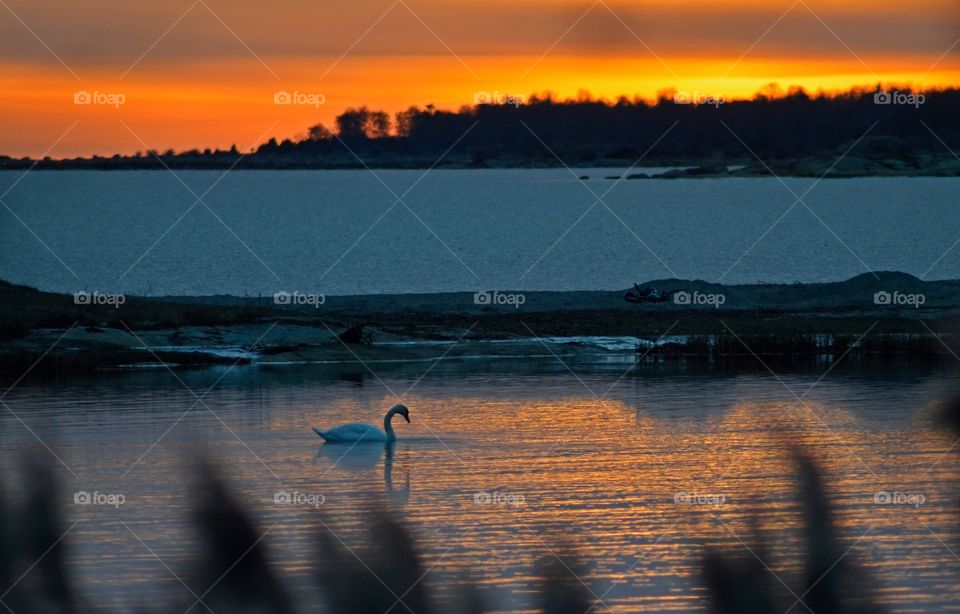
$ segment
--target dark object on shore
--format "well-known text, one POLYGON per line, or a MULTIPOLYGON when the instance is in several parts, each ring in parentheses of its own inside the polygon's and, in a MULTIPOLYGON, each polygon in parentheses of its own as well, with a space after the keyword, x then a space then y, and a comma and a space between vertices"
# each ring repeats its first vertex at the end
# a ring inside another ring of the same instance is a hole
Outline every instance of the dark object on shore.
POLYGON ((346 344, 370 345, 373 341, 373 334, 365 329, 363 324, 357 324, 352 326, 337 336, 338 340, 346 344))
POLYGON ((646 303, 660 303, 669 301, 676 291, 672 291, 662 292, 655 287, 651 286, 641 287, 636 283, 633 288, 625 292, 624 299, 628 302, 637 304, 646 303))
POLYGON ((669 170, 658 176, 658 178, 665 179, 678 179, 696 177, 723 176, 729 175, 727 165, 706 165, 704 166, 698 166, 690 168, 676 169, 669 170))

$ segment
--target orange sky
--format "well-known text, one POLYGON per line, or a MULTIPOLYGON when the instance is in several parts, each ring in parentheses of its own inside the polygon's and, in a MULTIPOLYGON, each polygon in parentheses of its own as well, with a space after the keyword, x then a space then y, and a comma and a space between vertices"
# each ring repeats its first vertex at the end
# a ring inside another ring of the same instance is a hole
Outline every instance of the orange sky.
POLYGON ((271 137, 294 137, 316 122, 330 123, 346 107, 363 104, 393 112, 414 104, 452 108, 471 103, 478 92, 526 95, 548 89, 566 98, 584 89, 601 96, 636 95, 651 98, 663 88, 746 98, 770 82, 832 91, 880 82, 932 86, 960 84, 960 10, 954 0, 861 0, 632 0, 516 0, 512 1, 334 0, 320 4, 307 0, 181 0, 138 6, 116 1, 5 0, 10 10, 0 8, 0 154, 40 156, 48 151, 52 157, 133 152, 148 147, 162 150, 253 145, 271 137), (77 91, 123 96, 120 106, 101 96, 97 104, 74 104, 77 91), (278 90, 316 96, 299 105, 274 105, 278 90))

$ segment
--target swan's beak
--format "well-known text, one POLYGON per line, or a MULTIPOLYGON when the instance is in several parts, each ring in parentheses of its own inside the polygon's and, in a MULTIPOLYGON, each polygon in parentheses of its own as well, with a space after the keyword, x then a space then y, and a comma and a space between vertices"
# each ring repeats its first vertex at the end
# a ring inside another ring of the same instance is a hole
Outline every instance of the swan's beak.
POLYGON ((408 414, 403 415, 403 416, 408 423, 412 422, 411 421, 408 414))

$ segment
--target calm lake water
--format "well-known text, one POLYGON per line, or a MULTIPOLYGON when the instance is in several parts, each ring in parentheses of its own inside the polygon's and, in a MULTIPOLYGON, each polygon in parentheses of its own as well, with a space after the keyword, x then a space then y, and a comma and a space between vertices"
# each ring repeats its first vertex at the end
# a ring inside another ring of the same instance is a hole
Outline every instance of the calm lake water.
MULTIPOLYGON (((525 170, 435 170, 422 177, 422 171, 241 171, 125 172, 44 172, 0 173, 0 193, 10 210, 0 208, 0 278, 67 293, 83 289, 144 294, 270 294, 280 289, 331 294, 454 291, 489 289, 566 290, 626 288, 635 282, 674 276, 728 282, 840 281, 868 270, 900 270, 930 279, 960 278, 960 249, 951 250, 960 234, 960 178, 884 178, 825 180, 812 189, 802 205, 776 178, 628 181, 617 184, 603 177, 623 174, 624 169, 577 169, 575 173, 590 176, 583 186, 565 169, 525 170)), ((797 195, 804 195, 814 179, 784 179, 797 195)))
MULTIPOLYGON (((193 407, 196 400, 166 369, 144 369, 16 386, 4 400, 78 477, 40 448, 60 479, 66 524, 80 521, 68 535, 69 554, 89 597, 119 608, 188 594, 137 538, 173 570, 186 574, 193 539, 187 516, 198 495, 191 487, 190 454, 205 447, 227 475, 231 489, 255 516, 273 561, 295 593, 304 598, 320 515, 309 505, 275 505, 276 491, 324 495, 323 516, 345 542, 359 548, 366 539, 361 512, 387 504, 416 534, 434 587, 468 573, 490 604, 505 611, 531 607, 533 561, 565 540, 593 564, 583 579, 612 611, 688 611, 703 608, 696 563, 703 544, 722 545, 748 557, 739 540, 749 543, 748 515, 755 510, 772 544, 768 565, 797 591, 799 520, 793 469, 783 452, 785 440, 809 446, 824 467, 842 533, 841 545, 877 582, 880 600, 893 611, 929 612, 960 608, 960 563, 949 550, 957 544, 957 454, 951 437, 928 426, 931 407, 957 380, 942 374, 913 369, 877 370, 869 376, 840 367, 829 373, 787 373, 778 380, 764 372, 694 374, 645 367, 622 378, 624 366, 580 370, 575 377, 556 361, 519 363, 443 362, 422 378, 430 365, 376 365, 381 381, 358 366, 246 367, 178 371, 185 385, 204 397, 209 408, 193 407), (341 459, 344 447, 323 446, 310 428, 356 421, 378 422, 394 398, 392 392, 405 397, 414 423, 397 425, 401 440, 389 453, 381 446, 362 446, 341 459), (74 491, 124 494, 122 507, 73 505, 74 491), (877 491, 923 494, 921 506, 875 504, 877 491), (716 506, 687 503, 679 493, 724 496, 716 506), (801 407, 787 387, 806 399, 801 407), (483 492, 503 495, 486 503, 483 492)), ((16 500, 23 489, 16 479, 23 452, 38 447, 29 430, 4 411, 0 455, 7 492, 16 500)))

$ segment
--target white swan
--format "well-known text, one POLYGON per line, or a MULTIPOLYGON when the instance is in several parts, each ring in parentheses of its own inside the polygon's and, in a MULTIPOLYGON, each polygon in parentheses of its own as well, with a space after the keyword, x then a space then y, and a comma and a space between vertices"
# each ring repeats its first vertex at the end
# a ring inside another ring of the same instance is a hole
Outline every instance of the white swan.
POLYGON ((392 419, 395 414, 400 414, 409 424, 410 420, 408 408, 402 404, 396 404, 384 415, 384 427, 383 431, 370 424, 358 423, 345 424, 326 431, 322 431, 314 426, 313 431, 328 443, 353 442, 388 442, 397 440, 391 424, 392 419))

